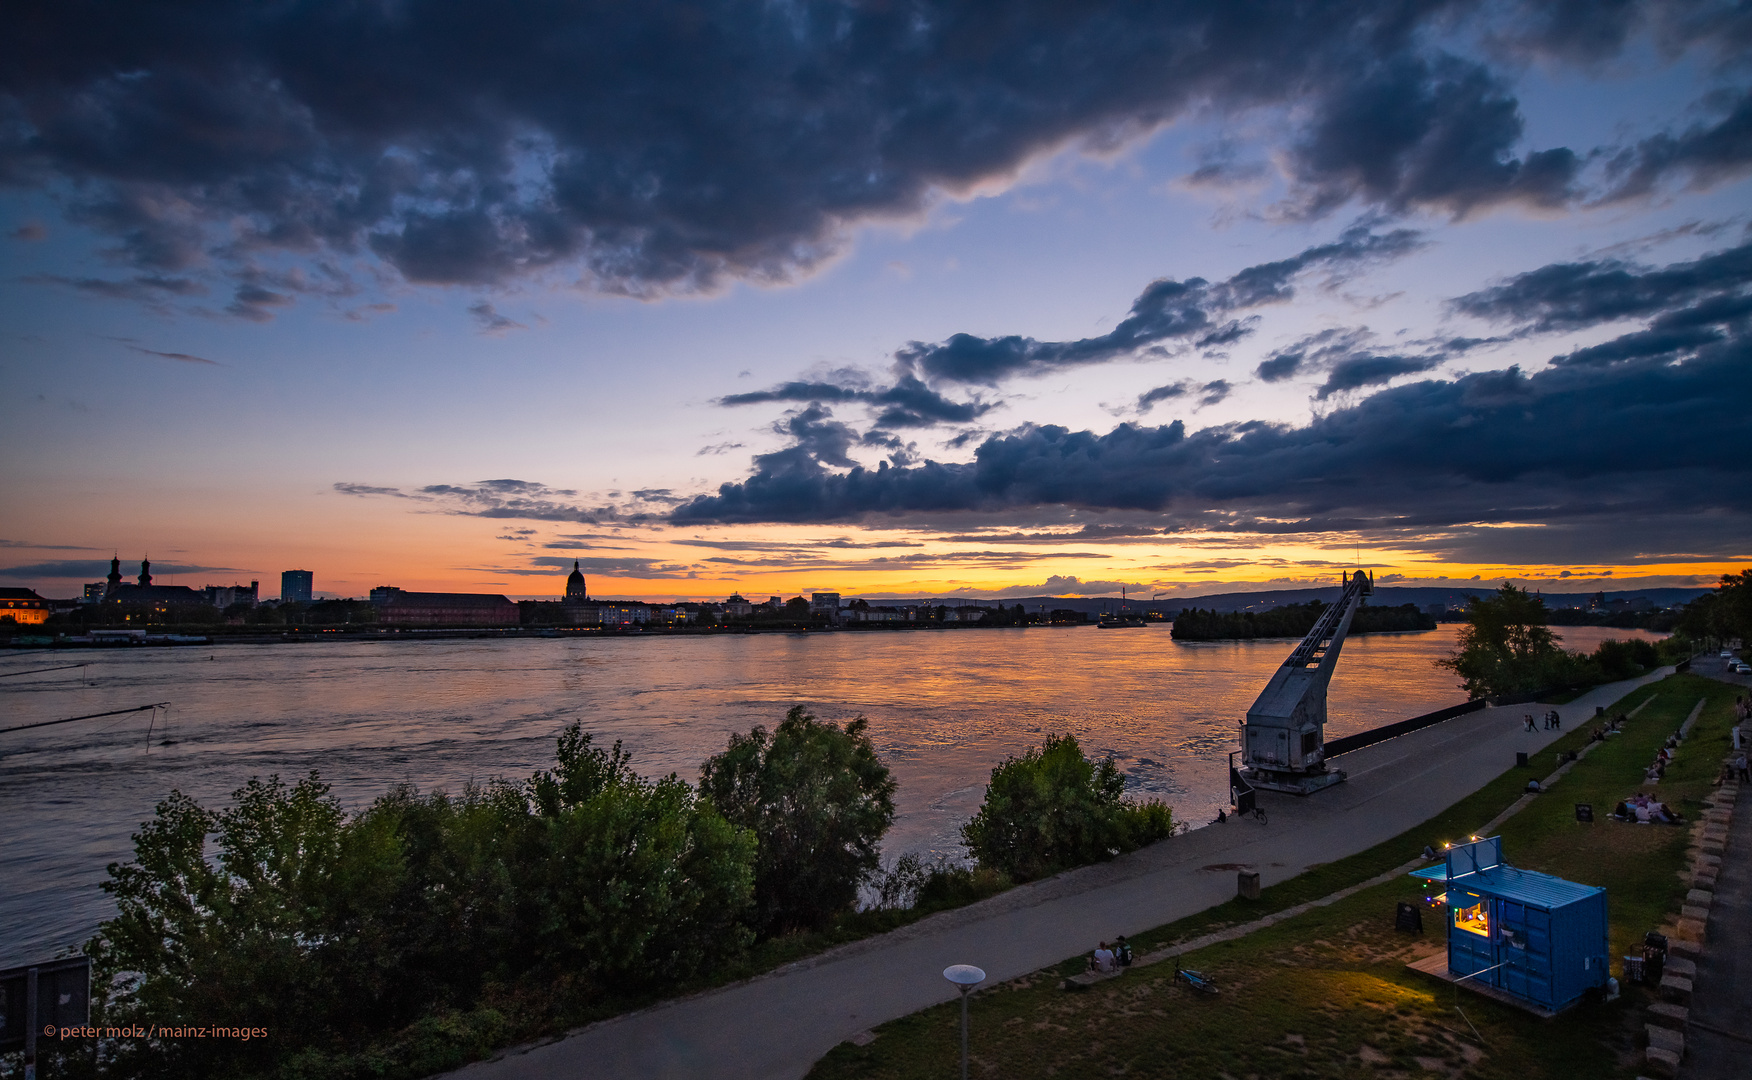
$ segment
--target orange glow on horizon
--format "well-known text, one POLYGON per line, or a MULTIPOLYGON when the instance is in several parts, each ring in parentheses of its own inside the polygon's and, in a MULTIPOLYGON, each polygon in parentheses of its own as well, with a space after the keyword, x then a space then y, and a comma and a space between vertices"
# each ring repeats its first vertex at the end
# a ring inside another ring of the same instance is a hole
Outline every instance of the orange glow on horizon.
MULTIPOLYGON (((575 558, 581 560, 593 597, 653 600, 721 600, 736 591, 754 600, 832 590, 846 596, 961 596, 985 600, 1031 595, 1119 597, 1191 599, 1203 594, 1328 586, 1353 567, 1371 569, 1378 585, 1490 590, 1505 581, 1552 594, 1664 587, 1707 587, 1744 567, 1744 561, 1655 561, 1630 565, 1450 562, 1416 548, 1417 541, 1336 534, 1306 535, 1172 534, 1112 540, 971 528, 958 534, 939 529, 849 526, 625 527, 499 519, 430 511, 402 503, 339 498, 315 492, 296 499, 258 493, 203 521, 168 512, 161 503, 142 499, 125 535, 116 535, 115 521, 136 509, 132 494, 59 514, 55 522, 19 523, 57 549, 15 550, 16 563, 65 559, 70 548, 94 566, 118 549, 125 565, 150 551, 163 583, 195 586, 260 580, 264 597, 277 595, 282 568, 311 568, 319 595, 362 597, 380 584, 418 590, 503 593, 514 598, 558 597, 575 558)), ((48 596, 77 595, 78 578, 14 579, 48 596)))

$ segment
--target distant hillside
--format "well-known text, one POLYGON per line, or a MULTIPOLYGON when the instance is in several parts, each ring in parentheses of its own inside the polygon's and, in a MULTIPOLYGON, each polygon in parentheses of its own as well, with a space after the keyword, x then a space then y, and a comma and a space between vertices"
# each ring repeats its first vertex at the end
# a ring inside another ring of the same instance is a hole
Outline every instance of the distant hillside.
MULTIPOLYGON (((1226 593, 1152 601, 1129 599, 1126 606, 1137 611, 1157 611, 1171 618, 1184 608, 1197 608, 1219 612, 1254 611, 1317 600, 1330 604, 1338 599, 1342 588, 1337 584, 1327 587, 1226 593)), ((1463 607, 1469 597, 1495 591, 1495 584, 1466 589, 1382 586, 1375 588, 1370 605, 1385 607, 1411 603, 1422 609, 1437 603, 1453 608, 1463 607)), ((963 599, 958 602, 1010 606, 1022 604, 1027 611, 1066 609, 1089 613, 1118 609, 1120 598, 1029 596, 993 601, 982 599, 963 599)), ((1685 603, 1714 590, 1710 588, 1651 588, 1605 592, 1607 600, 1644 598, 1658 608, 1685 603)), ((1542 593, 1549 607, 1584 606, 1598 590, 1542 593)), ((949 598, 867 599, 874 605, 936 604, 957 602, 949 598)))

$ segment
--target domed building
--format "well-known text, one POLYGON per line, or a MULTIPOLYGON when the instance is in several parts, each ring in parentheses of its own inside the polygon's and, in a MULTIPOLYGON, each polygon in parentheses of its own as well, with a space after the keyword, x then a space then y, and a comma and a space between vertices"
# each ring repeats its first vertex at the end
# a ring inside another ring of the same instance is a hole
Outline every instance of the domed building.
POLYGON ((599 605, 589 599, 586 578, 582 573, 579 562, 575 560, 573 569, 566 581, 565 594, 561 602, 562 623, 568 625, 592 625, 598 623, 601 617, 599 605))

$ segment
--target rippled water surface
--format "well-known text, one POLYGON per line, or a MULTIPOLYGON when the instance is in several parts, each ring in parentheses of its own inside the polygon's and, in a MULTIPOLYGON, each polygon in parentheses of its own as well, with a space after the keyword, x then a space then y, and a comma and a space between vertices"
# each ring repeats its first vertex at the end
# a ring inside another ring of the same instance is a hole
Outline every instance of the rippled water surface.
MULTIPOLYGON (((494 777, 521 778, 549 763, 556 734, 575 718, 604 741, 622 740, 645 775, 674 771, 689 779, 732 733, 775 723, 799 701, 829 720, 867 715, 875 742, 899 781, 897 821, 886 842, 887 851, 957 852, 959 827, 976 809, 992 765, 1056 732, 1073 732, 1090 754, 1113 754, 1137 792, 1167 799, 1188 822, 1203 823, 1226 798, 1226 764, 1240 719, 1293 641, 1175 644, 1164 626, 1118 630, 1079 628, 699 637, 283 644, 0 654, 0 675, 86 660, 86 669, 0 678, 0 728, 168 700, 148 739, 148 713, 86 721, 0 736, 0 968, 37 959, 85 939, 112 908, 97 887, 107 863, 130 857, 130 834, 173 787, 215 806, 252 775, 320 773, 349 808, 358 808, 397 782, 452 790, 494 777)), ((1424 633, 1375 635, 1347 640, 1331 689, 1329 735, 1362 730, 1460 702, 1464 696, 1433 661, 1453 651, 1454 626, 1424 633)), ((1637 631, 1562 630, 1572 650, 1637 631)))

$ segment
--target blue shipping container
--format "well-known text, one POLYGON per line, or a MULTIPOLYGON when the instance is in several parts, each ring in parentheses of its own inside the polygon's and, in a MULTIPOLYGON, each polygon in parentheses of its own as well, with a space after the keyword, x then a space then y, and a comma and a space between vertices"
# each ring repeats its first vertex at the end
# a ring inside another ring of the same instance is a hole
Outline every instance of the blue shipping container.
POLYGON ((1562 1010, 1591 988, 1603 986, 1608 978, 1608 935, 1606 890, 1503 864, 1499 836, 1448 849, 1445 865, 1415 872, 1416 877, 1446 882, 1448 910, 1448 964, 1451 977, 1481 983, 1552 1011, 1562 1010))

